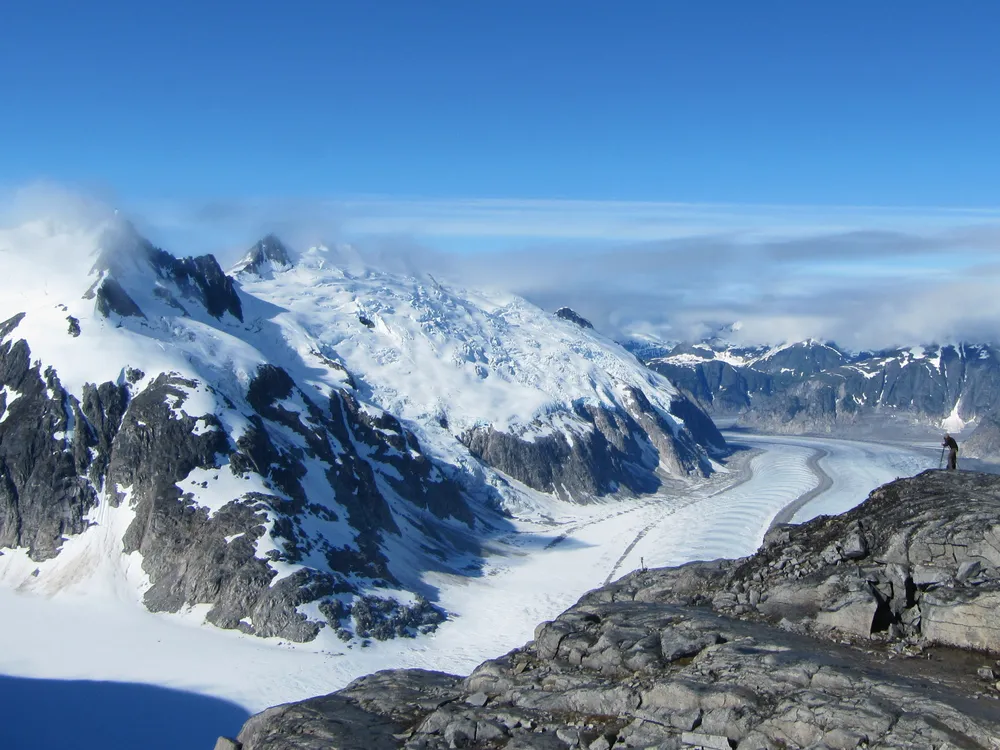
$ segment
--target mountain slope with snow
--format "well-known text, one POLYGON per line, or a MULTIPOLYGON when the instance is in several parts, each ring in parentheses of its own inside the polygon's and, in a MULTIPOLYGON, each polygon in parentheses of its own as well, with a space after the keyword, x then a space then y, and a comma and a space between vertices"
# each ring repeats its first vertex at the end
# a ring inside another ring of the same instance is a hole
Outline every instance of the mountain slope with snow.
POLYGON ((442 447, 445 460, 467 464, 469 452, 536 490, 583 498, 624 487, 638 492, 655 490, 660 470, 676 476, 710 470, 701 444, 720 451, 725 445, 709 421, 702 418, 668 381, 650 372, 615 343, 570 320, 547 314, 518 297, 447 289, 430 279, 400 278, 373 271, 351 273, 339 265, 336 251, 314 247, 290 270, 267 279, 235 269, 244 290, 252 297, 286 309, 272 319, 299 348, 342 363, 353 376, 359 395, 411 423, 430 445, 442 447))
POLYGON ((499 509, 530 511, 542 491, 581 501, 618 490, 649 491, 663 480, 711 471, 710 453, 726 449, 710 420, 670 385, 606 338, 512 298, 448 290, 433 282, 367 271, 352 274, 337 263, 336 252, 316 247, 295 260, 277 238, 267 237, 227 276, 212 256, 179 259, 150 244, 125 222, 81 228, 38 223, 0 232, 6 274, 0 286, 0 416, 0 581, 11 587, 48 594, 97 587, 138 599, 153 611, 188 612, 220 627, 302 641, 329 627, 346 638, 413 634, 434 627, 445 614, 422 596, 434 597, 422 576, 430 569, 461 574, 477 569, 489 538, 508 529, 499 509))

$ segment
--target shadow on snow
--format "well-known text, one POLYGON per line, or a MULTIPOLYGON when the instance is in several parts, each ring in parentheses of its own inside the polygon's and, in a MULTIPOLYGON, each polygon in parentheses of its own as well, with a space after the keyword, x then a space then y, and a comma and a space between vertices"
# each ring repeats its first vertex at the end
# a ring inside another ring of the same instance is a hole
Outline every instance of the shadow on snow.
POLYGON ((0 722, 0 748, 53 750, 71 747, 77 750, 124 750, 141 747, 145 750, 190 750, 194 748, 211 748, 220 734, 235 736, 250 714, 240 706, 221 699, 173 689, 135 683, 42 679, 0 676, 0 704, 4 721, 0 722))

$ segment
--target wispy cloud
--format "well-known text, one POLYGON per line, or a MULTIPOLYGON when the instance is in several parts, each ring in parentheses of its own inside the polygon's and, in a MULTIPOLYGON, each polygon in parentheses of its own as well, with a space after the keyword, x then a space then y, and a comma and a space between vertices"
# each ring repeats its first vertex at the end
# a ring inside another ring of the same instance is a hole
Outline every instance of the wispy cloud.
POLYGON ((1000 222, 1000 208, 743 205, 623 201, 476 199, 405 199, 385 197, 349 197, 333 199, 213 201, 194 206, 147 206, 143 209, 176 226, 197 224, 202 227, 244 227, 265 222, 358 236, 373 235, 402 235, 424 239, 463 238, 473 251, 477 240, 493 241, 497 238, 631 242, 646 242, 703 235, 736 234, 745 237, 783 238, 790 241, 812 236, 859 233, 858 239, 874 243, 885 230, 915 227, 947 229, 960 226, 1000 222))

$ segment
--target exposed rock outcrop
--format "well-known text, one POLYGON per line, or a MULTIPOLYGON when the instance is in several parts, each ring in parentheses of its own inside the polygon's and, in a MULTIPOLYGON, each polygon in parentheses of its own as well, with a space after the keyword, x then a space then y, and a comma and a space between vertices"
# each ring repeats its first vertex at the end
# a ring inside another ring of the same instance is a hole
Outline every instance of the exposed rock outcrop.
POLYGON ((241 260, 229 270, 233 275, 250 274, 257 276, 271 276, 275 270, 282 270, 291 267, 293 261, 291 252, 275 234, 268 234, 256 243, 241 260))
POLYGON ((383 672, 360 679, 332 695, 270 709, 250 719, 232 746, 241 750, 327 748, 489 749, 732 748, 998 748, 1000 721, 994 662, 1000 643, 994 614, 1000 595, 1000 478, 963 472, 927 472, 877 489, 864 504, 846 514, 773 529, 759 553, 745 559, 692 563, 678 568, 637 571, 611 585, 589 593, 557 619, 537 626, 534 640, 500 658, 485 662, 466 678, 413 670, 383 672))
POLYGON ((86 296, 96 295, 98 309, 106 318, 112 312, 124 317, 146 317, 145 313, 123 287, 121 282, 149 269, 155 274, 156 284, 149 289, 151 294, 164 300, 173 307, 184 310, 183 306, 172 293, 170 287, 181 297, 197 301, 213 318, 220 319, 227 313, 239 321, 243 320, 242 304, 232 279, 226 275, 213 255, 179 258, 155 246, 139 234, 128 221, 120 221, 109 227, 102 238, 101 248, 92 270, 100 276, 86 296))
POLYGON ((1000 591, 1000 480, 994 474, 931 471, 875 489, 866 502, 841 516, 821 517, 801 526, 783 525, 770 530, 759 553, 742 560, 692 564, 678 568, 634 574, 592 596, 710 606, 717 612, 778 623, 819 636, 870 638, 983 649, 1000 653, 1000 626, 986 618, 974 624, 967 613, 990 610, 1000 591))
POLYGON ((710 472, 706 450, 719 455, 727 450, 725 441, 709 417, 682 395, 675 396, 672 405, 674 415, 685 421, 683 430, 658 411, 639 388, 626 388, 621 408, 579 404, 569 417, 580 426, 565 433, 540 422, 536 431, 517 436, 488 426, 473 428, 460 437, 471 453, 487 464, 504 472, 532 488, 578 501, 623 490, 639 493, 655 492, 662 482, 658 470, 662 467, 675 476, 710 472))
POLYGON ((97 493, 85 477, 91 462, 90 435, 84 426, 79 401, 65 391, 53 370, 31 361, 30 349, 24 340, 5 340, 24 316, 20 315, 0 325, 0 547, 26 547, 34 560, 46 560, 56 555, 66 535, 81 533, 89 525, 84 516, 97 502, 97 493))
POLYGON ((593 324, 588 320, 569 307, 561 307, 554 312, 556 316, 574 323, 585 329, 593 329, 593 324))
POLYGON ((961 445, 961 455, 973 458, 983 459, 989 461, 1000 461, 1000 412, 994 411, 982 418, 974 431, 961 445))

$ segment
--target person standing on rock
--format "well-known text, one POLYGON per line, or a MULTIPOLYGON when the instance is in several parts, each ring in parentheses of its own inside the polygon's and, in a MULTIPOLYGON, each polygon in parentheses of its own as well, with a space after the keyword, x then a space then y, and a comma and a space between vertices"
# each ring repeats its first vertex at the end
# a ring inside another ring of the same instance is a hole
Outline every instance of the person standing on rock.
POLYGON ((958 445, 954 438, 950 434, 946 433, 942 442, 942 446, 949 449, 947 468, 949 470, 956 470, 957 468, 958 445))

